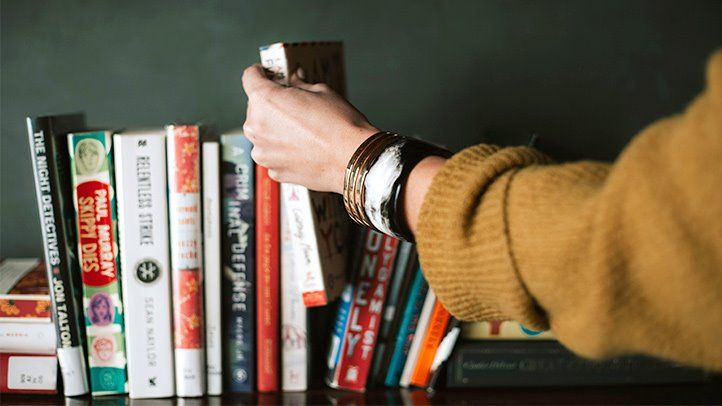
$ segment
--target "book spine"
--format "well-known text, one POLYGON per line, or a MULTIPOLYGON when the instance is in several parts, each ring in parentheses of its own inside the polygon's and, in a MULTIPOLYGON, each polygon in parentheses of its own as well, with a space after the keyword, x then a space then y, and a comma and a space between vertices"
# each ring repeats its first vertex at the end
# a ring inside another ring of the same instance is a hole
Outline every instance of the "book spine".
POLYGON ((255 209, 254 166, 250 153, 252 148, 250 141, 241 134, 225 134, 221 136, 222 162, 222 196, 223 200, 222 249, 222 296, 224 300, 222 313, 224 332, 224 386, 226 391, 248 393, 254 391, 256 374, 255 361, 256 299, 255 291, 256 253, 255 226, 256 222, 255 209))
POLYGON ((348 283, 341 295, 333 324, 327 360, 327 370, 328 368, 327 383, 332 384, 335 375, 335 371, 341 355, 341 348, 342 344, 345 340, 345 334, 349 313, 351 306, 353 291, 353 283, 348 283))
POLYGON ((57 355, 63 379, 63 391, 66 396, 76 396, 88 393, 89 389, 85 356, 83 346, 83 331, 80 323, 81 313, 75 290, 81 288, 74 285, 71 274, 79 275, 75 252, 75 243, 72 233, 73 227, 68 220, 71 216, 69 176, 59 176, 59 166, 63 164, 55 160, 67 160, 67 144, 63 142, 53 142, 49 118, 39 119, 27 118, 27 124, 38 209, 43 241, 43 247, 57 341, 57 355))
POLYGON ((434 357, 430 370, 430 376, 427 388, 428 391, 435 391, 442 382, 444 382, 447 361, 455 346, 461 331, 461 322, 452 316, 449 321, 447 327, 447 331, 438 348, 434 357))
POLYGON ((437 350, 446 331, 446 328, 450 318, 450 314, 444 307, 439 300, 436 300, 429 322, 427 330, 421 344, 419 355, 410 380, 410 384, 419 387, 427 387, 431 369, 437 350))
POLYGON ((300 292, 300 282, 303 272, 300 267, 296 267, 294 261, 294 247, 292 243, 289 209, 285 197, 291 185, 282 183, 281 188, 281 308, 281 338, 282 348, 281 355, 282 391, 303 391, 307 389, 308 382, 307 369, 307 350, 308 346, 307 313, 300 292))
POLYGON ((414 279, 411 286, 402 317, 394 343, 391 357, 384 382, 387 387, 395 387, 399 385, 404 366, 406 362, 416 329, 420 315, 428 290, 428 286, 419 267, 415 272, 414 279))
POLYGON ((203 332, 202 244, 200 174, 199 127, 194 125, 171 125, 166 127, 167 147, 168 184, 171 264, 172 268, 172 290, 175 354, 175 370, 176 392, 179 397, 196 397, 204 395, 205 383, 205 370, 203 332))
POLYGON ((708 375, 702 370, 676 365, 648 357, 634 356, 602 360, 583 359, 573 354, 555 341, 477 341, 460 341, 448 361, 447 388, 516 387, 640 384, 654 384, 696 382, 703 382, 709 379, 708 375))
POLYGON ((11 353, 52 354, 56 354, 56 343, 57 339, 54 325, 49 321, 44 323, 8 322, 4 322, 0 323, 0 352, 11 353))
POLYGON ((409 387, 411 381, 411 377, 419 356, 423 339, 426 333, 430 318, 432 312, 436 301, 435 295, 429 287, 426 296, 413 337, 404 368, 401 375, 400 384, 401 387, 409 387))
POLYGON ((58 363, 55 355, 40 355, 0 353, 0 393, 14 393, 18 394, 22 393, 33 394, 57 394, 57 373, 58 363))
POLYGON ((222 373, 221 320, 221 222, 220 193, 220 152, 219 143, 215 141, 207 141, 202 143, 202 183, 203 205, 203 237, 204 263, 203 272, 205 308, 205 315, 207 391, 209 395, 221 395, 223 382, 222 373))
POLYGON ((389 286, 388 298, 386 302, 380 327, 372 364, 372 368, 370 373, 371 383, 375 385, 381 380, 383 380, 381 371, 386 369, 388 362, 389 347, 391 346, 392 336, 392 325, 396 323, 399 318, 397 309, 402 301, 403 292, 404 288, 408 288, 408 283, 413 275, 413 270, 408 267, 409 262, 413 262, 415 251, 412 244, 405 241, 400 241, 396 260, 394 267, 393 276, 389 286))
POLYGON ((256 255, 257 265, 256 290, 257 308, 257 344, 256 348, 257 360, 257 389, 262 392, 277 391, 279 387, 279 312, 279 219, 280 215, 279 204, 279 184, 271 179, 266 168, 258 166, 256 171, 257 211, 257 251, 256 255))
POLYGON ((120 263, 124 273, 121 282, 126 317, 125 322, 129 390, 130 398, 149 398, 173 396, 175 392, 173 376, 168 372, 173 370, 173 361, 171 320, 169 239, 168 228, 165 140, 163 132, 133 135, 113 135, 116 169, 115 173, 118 213, 118 223, 120 246, 120 263))
POLYGON ((113 176, 112 141, 110 132, 97 131, 84 133, 70 133, 68 138, 76 216, 78 250, 81 264, 83 288, 91 388, 94 395, 127 393, 126 359, 124 332, 124 318, 120 282, 120 268, 118 260, 115 198, 113 176))
POLYGON ((364 241, 364 251, 356 281, 344 341, 341 350, 341 357, 337 366, 333 386, 344 389, 359 391, 364 391, 373 355, 373 351, 385 301, 387 289, 392 273, 397 248, 398 240, 373 230, 369 230, 364 241))
POLYGON ((527 328, 518 322, 507 320, 493 320, 487 321, 465 323, 462 330, 462 335, 464 339, 487 340, 554 340, 555 338, 551 331, 538 331, 527 328))
POLYGON ((9 322, 32 323, 51 323, 51 300, 49 295, 7 294, 2 294, 0 297, 0 323, 9 322))

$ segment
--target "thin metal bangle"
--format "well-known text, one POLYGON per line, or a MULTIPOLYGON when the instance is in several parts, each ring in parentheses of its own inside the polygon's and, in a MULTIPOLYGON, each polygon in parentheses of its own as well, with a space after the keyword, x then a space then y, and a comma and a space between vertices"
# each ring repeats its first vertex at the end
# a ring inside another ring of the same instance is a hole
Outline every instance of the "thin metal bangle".
POLYGON ((356 150, 349 161, 345 172, 343 196, 344 198, 344 205, 347 211, 354 221, 359 222, 358 218, 355 214, 352 208, 353 206, 353 202, 351 194, 355 174, 358 170, 357 166, 359 160, 366 152, 370 145, 372 145, 380 138, 384 138, 392 134, 388 132, 378 132, 365 140, 356 150))
POLYGON ((376 228, 371 221, 366 211, 365 204, 365 180, 370 170, 381 154, 385 150, 400 140, 400 136, 395 136, 378 140, 372 147, 370 147, 360 165, 358 165, 359 171, 356 175, 354 185, 352 192, 353 201, 356 212, 366 225, 376 228))

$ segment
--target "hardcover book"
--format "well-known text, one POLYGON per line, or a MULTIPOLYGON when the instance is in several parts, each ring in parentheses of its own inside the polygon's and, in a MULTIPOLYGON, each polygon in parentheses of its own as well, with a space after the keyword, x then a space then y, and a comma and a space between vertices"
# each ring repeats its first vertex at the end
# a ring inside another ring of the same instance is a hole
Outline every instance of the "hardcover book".
POLYGON ((94 131, 68 134, 68 140, 76 218, 78 249, 82 274, 87 342, 92 395, 118 394, 127 392, 126 360, 124 328, 124 316, 120 283, 120 268, 118 260, 118 250, 111 131, 94 131))
POLYGON ((708 379, 707 373, 700 370, 669 363, 648 357, 636 356, 597 361, 580 358, 555 341, 497 341, 465 340, 458 343, 448 362, 447 388, 517 387, 532 386, 567 386, 590 385, 635 384, 653 384, 695 382, 702 382, 708 379))
POLYGON ((222 394, 223 379, 222 375, 221 300, 221 236, 220 173, 220 147, 218 142, 209 140, 202 143, 203 243, 204 256, 203 276, 205 295, 206 365, 207 379, 207 394, 212 395, 218 395, 222 394))
POLYGON ((120 245, 120 262, 123 275, 121 279, 122 293, 125 310, 125 322, 129 392, 130 398, 152 398, 173 396, 175 392, 173 373, 173 350, 170 288, 171 278, 170 271, 165 140, 165 133, 160 129, 115 134, 113 138, 115 157, 115 174, 118 214, 118 225, 120 245))
MULTIPOLYGON (((0 262, 0 324, 7 322, 34 323, 52 323, 51 316, 51 304, 48 287, 48 282, 44 262, 34 258, 10 258, 0 262)), ((54 353, 55 346, 53 341, 52 349, 54 353)))
POLYGON ((204 395, 205 385, 205 368, 203 332, 202 243, 200 176, 200 142, 199 127, 195 125, 170 125, 166 127, 167 151, 170 246, 172 277, 172 290, 176 394, 181 397, 198 397, 204 395))
POLYGON ((340 357, 329 383, 331 387, 356 391, 365 391, 366 383, 372 360, 373 352, 380 323, 388 286, 391 278, 398 244, 399 240, 369 229, 363 242, 363 252, 358 273, 356 277, 348 319, 340 352, 340 357))
POLYGON ((225 391, 233 392, 253 392, 255 388, 255 333, 256 329, 255 274, 256 270, 255 209, 254 167, 250 154, 253 145, 239 130, 221 136, 222 162, 222 214, 223 218, 222 231, 222 297, 226 299, 222 305, 224 356, 223 375, 225 391))
POLYGON ((279 256, 280 252, 279 229, 280 212, 279 203, 279 184, 271 179, 266 168, 257 165, 256 176, 257 207, 256 252, 257 267, 256 274, 256 329, 257 333, 256 342, 257 387, 260 392, 278 391, 279 387, 280 376, 279 372, 280 358, 279 354, 280 346, 279 340, 280 320, 279 297, 279 276, 280 269, 279 256))
POLYGON ((57 394, 57 375, 58 363, 55 355, 40 355, 0 353, 0 393, 52 394, 57 394))
POLYGON ((73 201, 71 192, 67 137, 67 132, 83 130, 86 121, 81 113, 55 116, 28 117, 26 121, 27 125, 37 202, 42 234, 46 273, 52 304, 53 319, 56 332, 57 357, 63 379, 63 391, 66 396, 76 396, 88 393, 89 389, 84 345, 85 341, 84 330, 81 324, 82 317, 82 290, 75 232, 73 201))
MULTIPOLYGON (((292 240, 298 265, 304 272, 300 287, 304 304, 309 307, 326 305, 338 297, 345 285, 345 271, 347 246, 350 228, 349 219, 338 195, 311 191, 304 187, 296 185, 284 184, 284 198, 289 209, 292 240)), ((307 43, 278 43, 260 48, 262 65, 271 72, 273 79, 282 84, 288 85, 290 76, 299 68, 303 69, 305 80, 310 83, 324 82, 341 95, 345 97, 345 81, 343 61, 343 50, 341 42, 311 42, 307 43)))

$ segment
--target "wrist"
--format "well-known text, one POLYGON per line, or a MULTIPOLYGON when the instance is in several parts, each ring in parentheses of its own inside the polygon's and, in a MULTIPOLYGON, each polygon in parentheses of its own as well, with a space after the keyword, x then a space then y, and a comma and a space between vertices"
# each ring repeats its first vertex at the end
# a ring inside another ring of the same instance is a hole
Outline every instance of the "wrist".
POLYGON ((380 131, 370 124, 363 126, 357 126, 347 132, 344 136, 343 141, 337 151, 336 159, 334 160, 332 172, 333 174, 332 186, 331 191, 342 195, 344 186, 344 174, 349 161, 354 153, 364 141, 380 131))

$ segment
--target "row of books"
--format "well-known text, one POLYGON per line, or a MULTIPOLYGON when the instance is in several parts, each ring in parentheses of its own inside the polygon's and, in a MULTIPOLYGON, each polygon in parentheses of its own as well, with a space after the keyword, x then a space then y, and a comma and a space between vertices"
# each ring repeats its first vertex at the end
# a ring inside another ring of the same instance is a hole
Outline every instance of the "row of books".
MULTIPOLYGON (((200 125, 168 125, 164 129, 135 131, 88 131, 83 114, 31 117, 27 121, 43 240, 58 362, 65 396, 129 393, 132 398, 216 395, 226 392, 301 391, 325 381, 330 387, 358 391, 374 386, 432 387, 459 371, 457 350, 452 353, 461 329, 425 282, 413 245, 370 230, 360 230, 351 224, 338 195, 314 192, 300 186, 273 182, 265 168, 255 166, 250 155, 252 146, 239 130, 217 136, 200 125)), ((261 48, 261 61, 273 79, 284 85, 299 66, 309 82, 324 82, 343 95, 345 90, 341 43, 330 42, 288 44, 281 43, 261 48)))

